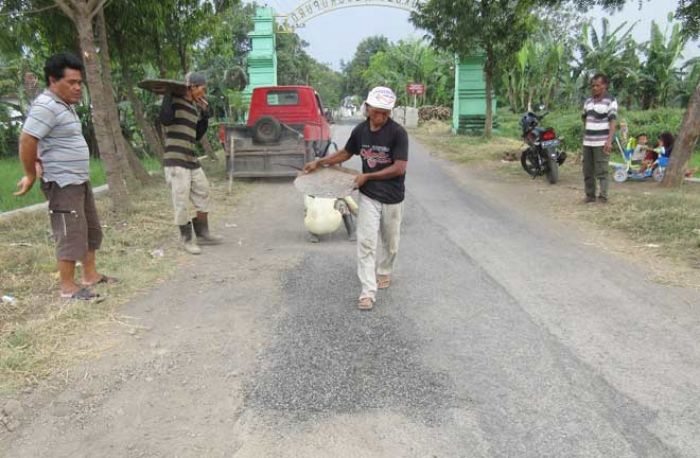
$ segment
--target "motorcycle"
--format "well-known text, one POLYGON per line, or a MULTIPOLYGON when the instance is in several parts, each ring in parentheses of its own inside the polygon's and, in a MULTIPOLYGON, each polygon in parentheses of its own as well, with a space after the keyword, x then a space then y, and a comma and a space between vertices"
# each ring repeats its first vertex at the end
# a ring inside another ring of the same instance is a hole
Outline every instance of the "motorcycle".
POLYGON ((564 162, 566 158, 566 153, 557 149, 560 144, 560 140, 557 137, 555 130, 551 127, 547 128, 539 127, 540 122, 549 112, 539 115, 532 112, 529 112, 522 117, 520 122, 522 130, 522 138, 528 146, 521 154, 521 164, 523 168, 533 179, 539 176, 547 175, 548 180, 551 184, 555 184, 558 180, 559 174, 559 168, 564 162))

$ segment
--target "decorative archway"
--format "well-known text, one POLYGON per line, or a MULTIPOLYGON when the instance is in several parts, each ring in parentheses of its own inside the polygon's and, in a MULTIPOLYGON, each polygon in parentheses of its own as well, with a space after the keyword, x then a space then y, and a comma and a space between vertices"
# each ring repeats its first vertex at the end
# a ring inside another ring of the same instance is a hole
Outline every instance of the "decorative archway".
POLYGON ((357 7, 376 6, 396 8, 407 11, 415 11, 420 1, 418 0, 306 0, 301 3, 289 13, 280 17, 283 18, 282 26, 293 29, 304 27, 307 22, 312 19, 321 15, 345 8, 357 7))

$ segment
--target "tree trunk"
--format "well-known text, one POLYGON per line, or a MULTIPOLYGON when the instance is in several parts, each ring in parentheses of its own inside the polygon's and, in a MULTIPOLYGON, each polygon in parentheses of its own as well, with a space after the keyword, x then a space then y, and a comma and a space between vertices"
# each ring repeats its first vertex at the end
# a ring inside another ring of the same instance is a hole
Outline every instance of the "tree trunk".
POLYGON ((163 54, 163 50, 162 50, 160 37, 156 35, 156 40, 155 38, 154 43, 153 42, 156 55, 156 60, 158 65, 159 73, 160 78, 167 78, 167 68, 163 54))
POLYGON ((486 58, 485 67, 486 105, 486 116, 484 130, 484 136, 488 139, 492 138, 493 122, 493 111, 492 107, 493 95, 493 68, 495 64, 493 60, 493 53, 488 49, 486 58))
MULTIPOLYGON (((148 122, 143 104, 134 91, 134 83, 127 66, 122 63, 121 68, 122 77, 126 88, 126 94, 134 112, 134 116, 141 130, 145 143, 144 147, 150 152, 155 154, 161 161, 164 153, 164 148, 163 143, 155 129, 154 124, 148 122)), ((119 30, 115 30, 114 35, 117 50, 121 57, 123 62, 126 60, 123 41, 123 33, 119 30)))
POLYGON ((145 111, 142 103, 133 90, 133 83, 126 67, 122 65, 122 74, 127 90, 127 96, 132 106, 136 120, 144 136, 148 150, 156 155, 161 161, 164 154, 164 146, 157 133, 154 126, 146 118, 145 111))
POLYGON ((117 152, 112 149, 111 132, 108 122, 108 109, 105 99, 112 96, 106 93, 102 82, 97 53, 95 47, 92 22, 89 14, 84 7, 75 16, 75 24, 78 34, 83 58, 85 65, 86 77, 90 92, 92 104, 91 112, 101 158, 104 164, 109 191, 112 203, 112 209, 118 214, 122 215, 127 213, 131 205, 117 152))
POLYGON ((140 161, 133 147, 130 143, 125 141, 125 145, 127 150, 127 155, 126 157, 129 163, 129 164, 140 183, 145 184, 149 184, 154 182, 155 178, 150 175, 143 166, 140 161))
POLYGON ((178 38, 177 49, 181 67, 183 71, 183 75, 186 75, 188 72, 187 52, 183 40, 182 35, 178 33, 178 38))
POLYGON ((91 156, 95 158, 101 158, 96 134, 95 132, 94 123, 92 119, 88 119, 87 131, 83 133, 86 139, 91 156))
POLYGON ((130 187, 137 187, 150 181, 150 176, 138 159, 136 161, 132 160, 133 152, 131 145, 127 146, 128 141, 124 137, 121 127, 118 108, 114 98, 115 92, 113 88, 111 74, 111 68, 108 43, 106 32, 106 27, 104 14, 104 10, 101 8, 97 15, 98 41, 99 39, 102 76, 108 107, 108 115, 114 144, 120 158, 127 164, 129 172, 128 171, 125 176, 130 187))
POLYGON ((508 97, 511 107, 511 112, 516 113, 519 111, 517 110, 516 93, 514 79, 513 75, 509 73, 508 78, 508 97))
POLYGON ((696 144, 700 133, 700 82, 699 82, 689 102, 684 116, 679 134, 674 144, 673 151, 661 185, 664 187, 679 187, 682 183, 684 179, 685 167, 696 144))

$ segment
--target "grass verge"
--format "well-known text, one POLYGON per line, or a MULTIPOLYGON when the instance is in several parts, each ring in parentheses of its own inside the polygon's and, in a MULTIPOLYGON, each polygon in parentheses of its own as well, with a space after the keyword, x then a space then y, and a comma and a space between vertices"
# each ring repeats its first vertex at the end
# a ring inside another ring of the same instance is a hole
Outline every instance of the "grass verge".
MULTIPOLYGON (((97 290, 108 297, 99 303, 60 300, 57 293, 57 275, 47 216, 44 211, 18 215, 0 222, 0 295, 12 295, 14 302, 0 302, 0 394, 9 393, 26 384, 31 384, 73 361, 98 354, 104 349, 94 347, 94 339, 84 338, 92 333, 99 334, 105 325, 123 321, 119 314, 119 306, 140 292, 146 291, 169 276, 182 263, 189 260, 178 247, 178 232, 172 222, 172 211, 169 191, 162 181, 132 195, 133 209, 126 218, 117 218, 109 210, 109 201, 107 197, 98 198, 97 204, 104 232, 103 248, 98 252, 98 267, 100 271, 120 278, 122 282, 116 286, 104 286, 97 290)), ((210 172, 213 226, 226 215, 244 192, 247 185, 239 181, 234 184, 232 193, 228 195, 220 163, 214 163, 210 172)))
POLYGON ((582 205, 583 183, 580 164, 576 163, 576 156, 572 155, 560 169, 560 182, 553 186, 546 184, 544 178, 533 180, 522 170, 519 160, 511 162, 501 161, 506 153, 521 151, 522 142, 508 138, 496 137, 490 141, 474 136, 456 136, 451 133, 449 125, 438 122, 429 122, 410 132, 425 145, 430 145, 434 154, 454 162, 467 164, 485 179, 515 187, 526 203, 565 221, 580 227, 590 224, 610 241, 614 238, 625 241, 626 250, 633 250, 641 261, 649 264, 655 255, 677 264, 689 274, 683 278, 673 279, 673 273, 659 273, 657 280, 662 282, 700 287, 697 283, 697 271, 700 267, 700 184, 687 183, 678 189, 664 189, 653 181, 614 183, 611 175, 610 204, 582 205))
MULTIPOLYGON (((0 212, 4 212, 38 203, 44 202, 45 198, 40 190, 40 186, 36 185, 27 195, 20 197, 12 196, 16 189, 16 184, 23 175, 22 165, 17 157, 11 158, 0 158, 0 212)), ((91 159, 90 164, 90 179, 93 186, 96 187, 106 183, 106 178, 104 169, 100 160, 91 159)), ((160 164, 157 158, 144 157, 141 161, 148 172, 158 171, 160 168, 160 164)))

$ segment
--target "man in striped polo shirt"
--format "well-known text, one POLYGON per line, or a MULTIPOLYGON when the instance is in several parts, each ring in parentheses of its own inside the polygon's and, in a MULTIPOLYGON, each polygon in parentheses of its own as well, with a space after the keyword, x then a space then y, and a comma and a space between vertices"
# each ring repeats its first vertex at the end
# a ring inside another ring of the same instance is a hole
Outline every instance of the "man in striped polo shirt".
POLYGON ((160 121, 165 127, 165 151, 163 163, 166 182, 170 184, 175 215, 175 224, 179 226, 184 249, 190 254, 201 254, 198 244, 221 244, 222 238, 210 234, 208 226, 209 184, 195 153, 197 141, 204 136, 208 127, 209 107, 205 98, 206 82, 204 75, 197 73, 187 73, 185 80, 187 91, 183 96, 174 95, 169 93, 164 96, 160 113, 160 121), (190 220, 188 209, 188 201, 191 201, 196 210, 196 217, 190 220), (193 238, 193 229, 197 239, 193 238))
POLYGON ((612 142, 616 127, 617 109, 617 101, 608 92, 608 78, 602 74, 595 74, 591 80, 591 88, 592 96, 585 101, 582 116, 584 124, 583 155, 583 170, 585 190, 585 203, 596 202, 596 180, 599 180, 599 188, 598 201, 604 203, 608 201, 608 176, 609 158, 612 147, 612 142))
POLYGON ((82 133, 80 120, 72 106, 82 98, 82 76, 83 64, 75 55, 60 53, 49 58, 44 66, 45 80, 48 88, 34 100, 20 136, 19 154, 25 174, 18 184, 19 191, 14 195, 23 195, 30 191, 37 177, 37 172, 43 167, 41 188, 48 200, 52 230, 56 245, 61 297, 87 300, 99 297, 88 287, 100 283, 116 283, 116 279, 97 273, 95 251, 101 246, 102 233, 89 180, 89 150, 82 133), (82 261, 82 285, 78 285, 74 279, 76 261, 82 261))

